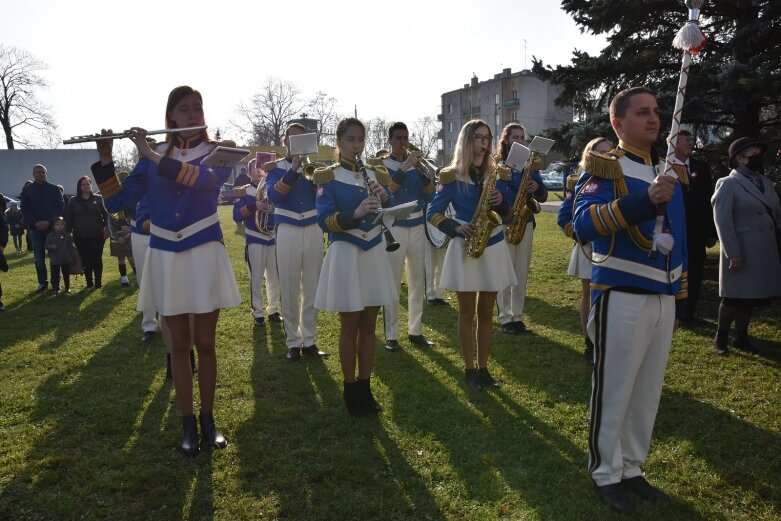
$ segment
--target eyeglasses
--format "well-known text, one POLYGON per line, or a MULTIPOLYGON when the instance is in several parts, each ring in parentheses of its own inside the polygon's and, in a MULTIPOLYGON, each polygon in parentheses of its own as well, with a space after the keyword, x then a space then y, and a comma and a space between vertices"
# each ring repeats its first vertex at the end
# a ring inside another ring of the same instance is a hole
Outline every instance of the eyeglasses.
POLYGON ((492 136, 490 135, 479 135, 475 134, 474 136, 474 140, 477 141, 486 141, 490 142, 492 138, 492 136))

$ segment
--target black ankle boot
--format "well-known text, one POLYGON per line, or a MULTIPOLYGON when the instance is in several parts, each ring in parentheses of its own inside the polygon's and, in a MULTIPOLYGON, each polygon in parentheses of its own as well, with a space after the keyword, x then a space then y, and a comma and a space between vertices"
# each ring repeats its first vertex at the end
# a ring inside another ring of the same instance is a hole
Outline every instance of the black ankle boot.
POLYGON ((193 374, 197 374, 198 371, 196 362, 194 350, 191 349, 189 354, 190 358, 191 368, 193 374))
POLYGON ((179 449, 181 453, 187 456, 195 456, 199 450, 198 445, 198 434, 197 427, 194 415, 183 416, 183 439, 179 449))
POLYGON ((747 352, 756 353, 757 351, 751 343, 748 335, 747 330, 743 331, 736 331, 735 339, 734 339, 732 344, 734 348, 747 352))
POLYGON ((368 413, 364 404, 361 400, 360 388, 360 384, 358 381, 352 382, 346 382, 345 380, 344 385, 343 396, 348 413, 354 416, 363 416, 368 413))
POLYGON ((729 352, 727 347, 729 330, 717 330, 717 332, 712 345, 715 353, 720 356, 728 356, 729 352))
POLYGON ((208 450, 214 447, 222 449, 229 445, 226 439, 216 428, 212 412, 202 413, 199 416, 201 428, 201 437, 202 435, 201 448, 204 450, 208 450))
POLYGON ((170 380, 171 378, 172 380, 172 370, 171 359, 171 355, 170 353, 166 353, 166 378, 170 380))
POLYGON ((359 379, 357 381, 359 392, 360 390, 359 397, 361 403, 367 414, 377 414, 383 409, 373 396, 370 386, 370 379, 363 380, 359 379))

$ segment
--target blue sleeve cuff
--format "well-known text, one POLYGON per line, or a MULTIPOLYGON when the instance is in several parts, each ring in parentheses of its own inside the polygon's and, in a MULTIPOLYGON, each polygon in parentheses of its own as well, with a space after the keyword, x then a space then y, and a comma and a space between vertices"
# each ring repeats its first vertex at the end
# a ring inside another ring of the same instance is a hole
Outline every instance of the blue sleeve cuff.
POLYGON ((282 176, 282 182, 290 186, 294 185, 298 179, 300 174, 292 169, 290 169, 282 176))
POLYGON ((353 218, 353 212, 340 212, 337 217, 337 222, 341 229, 345 230, 354 229, 358 227, 361 221, 353 218))
POLYGON ((456 228, 460 225, 456 220, 448 218, 443 221, 439 224, 438 229, 450 237, 454 237, 458 235, 456 228))

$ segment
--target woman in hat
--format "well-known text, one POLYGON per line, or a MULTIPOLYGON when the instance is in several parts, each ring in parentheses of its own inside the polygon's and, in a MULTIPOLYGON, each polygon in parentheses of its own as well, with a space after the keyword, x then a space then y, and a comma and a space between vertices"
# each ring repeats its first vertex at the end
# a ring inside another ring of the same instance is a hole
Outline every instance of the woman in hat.
POLYGON ((746 351, 755 351, 748 338, 748 328, 754 307, 767 303, 772 297, 781 295, 781 249, 778 226, 781 222, 781 204, 770 180, 763 175, 763 155, 767 149, 767 145, 753 138, 739 138, 729 146, 729 166, 732 170, 729 175, 717 181, 712 199, 715 221, 720 244, 719 294, 722 299, 719 307, 717 332, 712 346, 716 353, 723 356, 728 355, 727 343, 730 327, 734 320, 736 330, 733 347, 746 351))

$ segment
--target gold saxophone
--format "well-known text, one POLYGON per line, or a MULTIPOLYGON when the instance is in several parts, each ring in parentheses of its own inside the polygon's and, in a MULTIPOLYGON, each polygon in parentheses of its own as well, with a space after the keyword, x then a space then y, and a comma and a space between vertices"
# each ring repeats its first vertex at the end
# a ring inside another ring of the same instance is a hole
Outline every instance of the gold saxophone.
POLYGON ((540 212, 541 208, 540 204, 533 196, 529 189, 529 185, 531 181, 532 170, 539 167, 540 161, 536 152, 532 152, 531 155, 524 168, 520 185, 518 189, 512 209, 513 220, 506 230, 506 239, 509 244, 516 245, 520 243, 524 237, 527 224, 532 215, 540 212))
POLYGON ((496 186, 497 177, 500 177, 505 180, 510 180, 510 168, 500 164, 497 164, 495 169, 489 173, 484 182, 483 187, 477 207, 471 221, 474 231, 473 235, 465 239, 465 251, 468 256, 474 258, 479 258, 483 252, 494 228, 502 223, 502 219, 497 212, 491 210, 489 199, 496 186))

